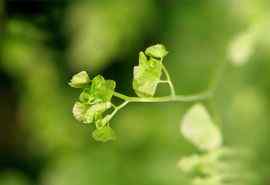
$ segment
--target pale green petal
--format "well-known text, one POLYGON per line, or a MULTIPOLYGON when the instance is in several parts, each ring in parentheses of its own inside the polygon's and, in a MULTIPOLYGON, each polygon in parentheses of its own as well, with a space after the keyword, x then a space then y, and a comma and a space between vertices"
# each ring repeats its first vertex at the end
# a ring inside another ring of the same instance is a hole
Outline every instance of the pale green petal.
POLYGON ((86 71, 83 71, 79 73, 74 75, 71 80, 69 84, 72 87, 77 88, 81 88, 86 85, 90 82, 90 79, 86 71))
POLYGON ((72 113, 73 111, 73 115, 75 119, 81 122, 83 122, 85 119, 85 114, 89 107, 89 106, 86 105, 80 102, 76 102, 74 105, 73 109, 72 113))
POLYGON ((96 141, 105 142, 112 140, 115 140, 116 138, 116 137, 115 133, 111 127, 107 126, 102 128, 97 128, 92 134, 93 137, 96 141))
POLYGON ((150 60, 146 62, 142 62, 137 66, 134 67, 133 76, 134 74, 133 81, 133 88, 138 96, 141 97, 151 97, 155 94, 158 83, 159 83, 162 72, 162 65, 160 61, 152 58, 150 60))
POLYGON ((113 80, 105 80, 100 74, 93 79, 91 88, 90 93, 97 101, 110 101, 113 95, 116 84, 115 83, 113 80))
POLYGON ((92 81, 91 86, 85 88, 83 92, 81 93, 80 97, 80 101, 87 103, 93 103, 110 101, 113 95, 116 84, 113 80, 105 80, 101 75, 97 75, 92 81))
POLYGON ((102 112, 103 113, 110 108, 111 108, 111 103, 109 102, 104 102, 102 103, 97 103, 91 106, 90 107, 86 112, 85 115, 85 119, 82 121, 85 123, 91 123, 95 121, 97 117, 102 116, 102 112))
POLYGON ((147 58, 143 52, 140 52, 139 55, 139 65, 143 65, 147 63, 148 59, 147 61, 147 58))
POLYGON ((165 47, 164 45, 158 44, 157 45, 151 46, 146 49, 145 52, 146 55, 151 57, 160 58, 164 58, 168 53, 168 52, 165 47))

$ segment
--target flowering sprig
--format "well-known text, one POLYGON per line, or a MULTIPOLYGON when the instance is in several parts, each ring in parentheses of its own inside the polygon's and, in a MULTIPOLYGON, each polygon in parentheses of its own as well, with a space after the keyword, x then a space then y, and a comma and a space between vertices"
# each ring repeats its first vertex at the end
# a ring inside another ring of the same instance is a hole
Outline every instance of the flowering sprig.
POLYGON ((137 97, 131 97, 115 91, 116 83, 112 80, 106 80, 103 76, 99 75, 90 80, 87 72, 83 71, 73 76, 69 84, 72 88, 80 88, 82 91, 77 102, 75 104, 73 108, 73 115, 80 123, 86 124, 95 123, 96 130, 92 134, 95 140, 103 142, 116 139, 115 134, 110 125, 110 121, 118 111, 131 102, 174 102, 178 101, 183 102, 199 101, 210 97, 213 93, 211 89, 205 92, 193 95, 185 96, 176 94, 174 86, 168 71, 163 63, 164 58, 167 56, 168 52, 166 48, 160 44, 148 47, 144 52, 139 52, 139 64, 133 68, 133 81, 132 85, 137 97), (156 97, 155 95, 157 88, 160 83, 167 83, 170 90, 170 95, 166 96, 156 97), (119 105, 115 105, 112 101, 112 97, 115 97, 124 101, 119 105), (165 79, 161 79, 164 74, 165 79))

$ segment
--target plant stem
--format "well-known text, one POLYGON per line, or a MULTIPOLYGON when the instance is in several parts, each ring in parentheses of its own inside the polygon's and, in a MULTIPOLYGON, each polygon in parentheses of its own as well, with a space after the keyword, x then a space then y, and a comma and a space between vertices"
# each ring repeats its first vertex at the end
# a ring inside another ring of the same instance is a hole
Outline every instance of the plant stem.
POLYGON ((203 100, 212 96, 212 92, 211 91, 207 91, 207 92, 200 93, 198 94, 190 95, 184 96, 186 95, 175 95, 159 97, 133 97, 127 96, 123 94, 116 92, 114 92, 114 96, 129 102, 166 102, 185 102, 198 101, 203 100))
POLYGON ((159 102, 187 102, 203 100, 212 96, 212 92, 210 91, 208 91, 206 92, 193 95, 183 96, 185 95, 175 95, 159 97, 132 97, 116 92, 114 92, 114 96, 123 100, 124 100, 124 103, 123 103, 118 106, 113 107, 115 108, 113 112, 110 115, 110 117, 108 121, 110 121, 118 111, 127 105, 127 104, 131 102, 135 102, 139 103, 146 102, 152 103, 159 102))
POLYGON ((169 81, 167 80, 160 80, 159 83, 169 83, 169 81))
POLYGON ((108 121, 110 121, 114 116, 117 112, 129 103, 129 101, 125 101, 125 102, 119 105, 120 106, 115 106, 115 107, 114 111, 110 114, 110 117, 108 121))
POLYGON ((165 66, 162 64, 162 70, 163 70, 167 80, 167 82, 169 86, 171 91, 171 95, 174 96, 176 96, 175 89, 170 77, 169 73, 165 66))
POLYGON ((161 102, 188 102, 199 101, 204 100, 213 96, 215 91, 216 91, 218 83, 225 69, 226 63, 225 61, 225 63, 220 65, 219 69, 216 75, 217 76, 213 82, 210 85, 208 90, 204 92, 196 94, 190 95, 176 95, 174 86, 171 80, 169 73, 164 65, 162 63, 162 69, 166 77, 166 80, 160 80, 159 83, 168 83, 169 86, 171 91, 171 95, 169 96, 155 97, 133 97, 129 96, 116 92, 114 92, 114 96, 123 100, 124 100, 124 103, 120 104, 119 106, 113 107, 116 109, 112 112, 110 120, 120 109, 121 109, 129 103, 131 102, 135 102, 139 103, 146 102, 152 103, 161 102))

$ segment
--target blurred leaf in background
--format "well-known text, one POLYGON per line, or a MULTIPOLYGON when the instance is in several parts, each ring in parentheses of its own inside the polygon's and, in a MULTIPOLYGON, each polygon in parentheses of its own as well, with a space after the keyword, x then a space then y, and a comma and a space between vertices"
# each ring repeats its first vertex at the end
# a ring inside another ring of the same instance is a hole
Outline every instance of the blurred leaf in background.
POLYGON ((66 20, 67 24, 67 29, 69 30, 71 43, 68 55, 70 63, 76 70, 88 69, 90 71, 96 71, 102 69, 111 61, 119 55, 122 55, 130 49, 134 49, 133 43, 140 41, 140 36, 145 32, 149 31, 155 15, 153 1, 151 0, 141 0, 130 2, 123 0, 110 0, 104 1, 93 0, 89 1, 72 3, 68 11, 66 20))
POLYGON ((6 30, 7 35, 4 41, 3 50, 3 56, 2 65, 7 72, 16 80, 17 88, 20 93, 21 102, 19 112, 19 118, 24 124, 23 131, 24 129, 27 138, 33 148, 29 149, 34 153, 37 152, 41 154, 44 153, 51 152, 64 147, 78 146, 82 143, 78 141, 84 137, 76 131, 76 126, 72 118, 67 112, 70 112, 69 108, 70 104, 68 100, 70 96, 63 90, 63 86, 68 84, 60 84, 59 74, 53 61, 57 60, 53 53, 44 45, 47 35, 32 25, 24 21, 18 20, 10 20, 7 25, 6 30))

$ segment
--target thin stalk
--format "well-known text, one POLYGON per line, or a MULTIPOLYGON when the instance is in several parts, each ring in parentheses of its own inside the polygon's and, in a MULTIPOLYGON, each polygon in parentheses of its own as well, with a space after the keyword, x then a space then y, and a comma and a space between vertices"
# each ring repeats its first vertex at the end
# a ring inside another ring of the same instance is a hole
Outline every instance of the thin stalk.
POLYGON ((168 85, 169 85, 171 91, 171 95, 174 96, 176 96, 175 89, 170 77, 169 73, 165 66, 162 64, 162 69, 166 77, 168 85))
POLYGON ((201 93, 192 95, 186 95, 188 96, 182 95, 167 96, 159 97, 133 97, 127 96, 123 94, 116 92, 115 91, 114 96, 129 102, 166 102, 187 102, 198 101, 203 100, 212 96, 212 92, 209 91, 201 93))
POLYGON ((171 91, 171 95, 169 96, 155 97, 133 97, 129 96, 116 92, 114 92, 114 96, 125 101, 125 102, 118 106, 114 107, 116 109, 112 112, 110 120, 120 109, 121 109, 129 103, 132 102, 142 103, 145 102, 153 103, 162 102, 188 102, 199 101, 207 99, 213 96, 216 90, 220 80, 225 70, 226 66, 226 62, 219 66, 218 72, 216 73, 216 77, 214 81, 209 85, 209 89, 206 91, 201 93, 190 95, 176 95, 173 83, 172 82, 169 74, 165 66, 162 63, 162 69, 166 77, 166 80, 162 80, 158 83, 168 83, 169 86, 171 91))
POLYGON ((114 111, 110 114, 110 117, 108 121, 110 121, 114 116, 117 112, 129 103, 129 101, 125 101, 125 102, 119 105, 120 106, 115 106, 115 107, 114 111))
POLYGON ((169 81, 167 80, 161 80, 157 83, 169 83, 169 81))

